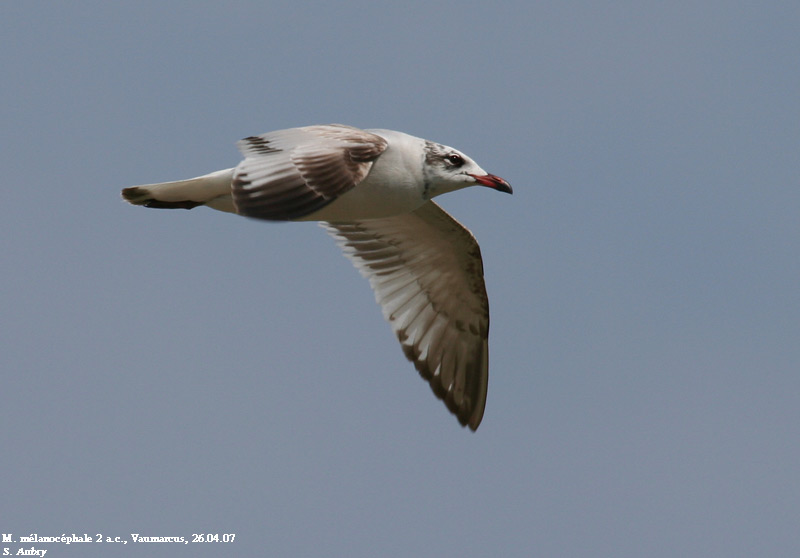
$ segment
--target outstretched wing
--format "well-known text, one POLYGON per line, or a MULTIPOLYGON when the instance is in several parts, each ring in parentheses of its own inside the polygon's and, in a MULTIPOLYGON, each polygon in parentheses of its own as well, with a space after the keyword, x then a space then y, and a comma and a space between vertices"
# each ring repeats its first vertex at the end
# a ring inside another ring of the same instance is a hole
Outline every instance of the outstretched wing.
POLYGON ((344 125, 332 124, 288 129, 246 138, 237 143, 245 158, 235 169, 232 182, 233 201, 238 214, 270 220, 290 220, 302 217, 320 209, 363 180, 369 172, 373 162, 387 147, 386 140, 375 134, 344 125))
POLYGON ((414 212, 387 218, 343 223, 322 223, 328 232, 335 237, 346 255, 369 281, 386 318, 399 340, 406 355, 435 393, 462 424, 476 431, 483 417, 488 385, 488 343, 489 313, 479 246, 470 232, 433 202, 429 201, 414 212))

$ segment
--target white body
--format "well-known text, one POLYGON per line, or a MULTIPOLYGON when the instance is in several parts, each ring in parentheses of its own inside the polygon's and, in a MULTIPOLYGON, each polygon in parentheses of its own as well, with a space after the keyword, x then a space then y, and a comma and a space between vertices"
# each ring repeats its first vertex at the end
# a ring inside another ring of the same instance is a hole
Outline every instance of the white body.
POLYGON ((365 130, 339 125, 325 125, 281 130, 243 139, 238 144, 245 158, 238 166, 187 180, 125 188, 121 195, 132 204, 156 208, 187 209, 203 205, 222 211, 268 220, 321 221, 372 286, 378 300, 407 357, 462 424, 476 430, 483 416, 488 382, 488 339, 489 317, 480 250, 471 233, 430 200, 437 195, 477 184, 512 193, 507 181, 488 174, 465 155, 449 147, 391 130, 365 130))
MULTIPOLYGON (((424 150, 425 140, 397 131, 377 129, 367 131, 385 139, 389 147, 373 162, 367 176, 353 187, 319 210, 295 219, 299 221, 349 221, 387 217, 413 211, 433 197, 460 188, 474 185, 474 181, 449 184, 426 190, 422 187, 426 180, 424 173, 424 150)), ((162 202, 178 202, 189 200, 223 212, 237 213, 231 192, 231 184, 238 167, 218 171, 191 179, 139 186, 137 189, 162 202)), ((487 174, 479 167, 470 160, 471 168, 475 174, 487 174)))
POLYGON ((424 180, 422 173, 422 147, 424 140, 399 132, 388 130, 367 130, 388 140, 389 146, 373 164, 368 176, 353 188, 322 209, 297 220, 322 221, 351 221, 361 219, 381 218, 413 211, 429 200, 420 196, 419 186, 424 180))

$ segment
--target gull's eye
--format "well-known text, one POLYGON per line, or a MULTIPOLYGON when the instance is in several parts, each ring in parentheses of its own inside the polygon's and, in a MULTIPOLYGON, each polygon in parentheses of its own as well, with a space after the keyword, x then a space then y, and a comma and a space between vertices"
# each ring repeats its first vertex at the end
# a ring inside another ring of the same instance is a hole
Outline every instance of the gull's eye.
POLYGON ((457 154, 451 154, 446 157, 446 159, 451 165, 455 167, 459 167, 463 165, 465 161, 464 161, 463 157, 457 154))

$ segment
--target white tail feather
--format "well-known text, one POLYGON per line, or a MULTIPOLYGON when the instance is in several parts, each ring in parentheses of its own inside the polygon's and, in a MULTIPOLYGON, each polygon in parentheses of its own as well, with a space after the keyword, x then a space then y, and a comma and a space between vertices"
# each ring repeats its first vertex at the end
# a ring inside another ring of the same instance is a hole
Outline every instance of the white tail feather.
POLYGON ((122 197, 131 204, 157 208, 180 208, 189 209, 201 205, 206 205, 217 210, 235 213, 231 195, 231 184, 234 168, 214 172, 206 175, 186 180, 144 185, 127 188, 122 191, 122 197))

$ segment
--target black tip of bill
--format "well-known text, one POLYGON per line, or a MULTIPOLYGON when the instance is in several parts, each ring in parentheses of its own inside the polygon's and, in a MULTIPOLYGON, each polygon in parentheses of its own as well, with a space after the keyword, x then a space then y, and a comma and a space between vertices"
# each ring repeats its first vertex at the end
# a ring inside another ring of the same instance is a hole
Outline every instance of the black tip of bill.
POLYGON ((512 188, 508 182, 498 176, 490 174, 484 175, 470 175, 480 184, 484 186, 489 187, 498 191, 513 194, 512 188))

